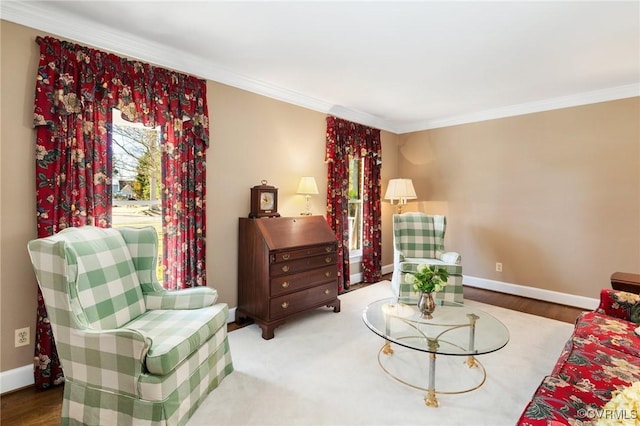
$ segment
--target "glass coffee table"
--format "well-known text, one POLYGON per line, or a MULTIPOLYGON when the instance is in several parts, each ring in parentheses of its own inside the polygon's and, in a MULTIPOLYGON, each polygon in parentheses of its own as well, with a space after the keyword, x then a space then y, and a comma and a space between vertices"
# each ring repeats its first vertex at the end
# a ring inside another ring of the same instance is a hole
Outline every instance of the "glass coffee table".
POLYGON ((476 356, 496 351, 504 347, 509 342, 509 332, 505 325, 491 315, 475 307, 460 305, 437 305, 431 319, 422 318, 417 306, 398 303, 396 298, 388 298, 371 303, 363 312, 363 319, 367 327, 386 341, 378 353, 378 361, 383 370, 392 377, 406 385, 426 391, 425 405, 436 408, 439 404, 435 394, 455 394, 473 391, 482 386, 486 379, 486 372, 482 364, 477 361, 476 356), (464 362, 468 368, 479 368, 481 371, 479 383, 463 390, 447 391, 436 391, 436 355, 467 357, 464 362), (393 357, 394 352, 391 343, 411 350, 429 354, 428 367, 428 384, 426 388, 411 383, 398 377, 387 365, 393 357))

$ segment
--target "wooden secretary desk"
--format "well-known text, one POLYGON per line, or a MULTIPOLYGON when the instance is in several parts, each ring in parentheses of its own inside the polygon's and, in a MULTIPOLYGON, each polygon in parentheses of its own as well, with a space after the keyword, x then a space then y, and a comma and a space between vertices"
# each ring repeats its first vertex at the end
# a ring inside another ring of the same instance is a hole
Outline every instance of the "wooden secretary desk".
POLYGON ((292 315, 322 306, 333 307, 333 312, 340 312, 340 301, 338 297, 337 264, 337 239, 323 216, 303 216, 293 217, 240 218, 239 227, 238 292, 238 305, 236 316, 240 322, 250 317, 262 330, 262 338, 268 339, 274 338, 274 329, 288 320, 292 315))

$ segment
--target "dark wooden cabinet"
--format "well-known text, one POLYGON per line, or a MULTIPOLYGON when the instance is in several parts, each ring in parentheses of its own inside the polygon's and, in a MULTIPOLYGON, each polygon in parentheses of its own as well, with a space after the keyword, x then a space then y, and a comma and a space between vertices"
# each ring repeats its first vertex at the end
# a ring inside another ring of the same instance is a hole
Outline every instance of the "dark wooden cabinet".
POLYGON ((340 312, 340 301, 338 297, 337 266, 337 239, 323 216, 306 216, 302 217, 240 218, 239 228, 238 291, 238 305, 236 315, 239 322, 251 317, 262 330, 262 338, 268 339, 274 338, 274 329, 288 320, 291 316, 307 310, 323 306, 332 307, 334 312, 340 312))

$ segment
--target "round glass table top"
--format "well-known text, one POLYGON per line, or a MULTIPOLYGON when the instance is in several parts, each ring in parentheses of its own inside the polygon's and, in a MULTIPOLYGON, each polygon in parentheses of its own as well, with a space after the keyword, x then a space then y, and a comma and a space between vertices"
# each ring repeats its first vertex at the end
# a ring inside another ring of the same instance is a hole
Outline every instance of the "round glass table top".
POLYGON ((431 319, 422 318, 417 306, 398 303, 396 298, 389 298, 374 302, 367 306, 363 313, 363 319, 368 328, 383 338, 393 343, 420 351, 446 355, 456 355, 465 356, 489 353, 505 347, 509 340, 509 332, 505 325, 493 316, 475 307, 460 305, 437 305, 431 319))

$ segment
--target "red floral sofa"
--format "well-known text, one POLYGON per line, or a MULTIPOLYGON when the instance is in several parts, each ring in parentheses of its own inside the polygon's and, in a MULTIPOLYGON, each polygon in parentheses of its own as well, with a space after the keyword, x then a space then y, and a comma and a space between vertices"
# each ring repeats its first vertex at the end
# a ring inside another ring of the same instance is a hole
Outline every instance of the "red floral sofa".
POLYGON ((595 424, 599 412, 612 397, 612 392, 626 388, 640 380, 640 337, 634 330, 640 325, 630 320, 636 320, 640 311, 640 295, 613 289, 602 289, 600 296, 600 304, 595 311, 583 313, 577 318, 573 334, 566 344, 550 375, 544 378, 518 420, 518 426, 531 426, 588 425, 595 424))

